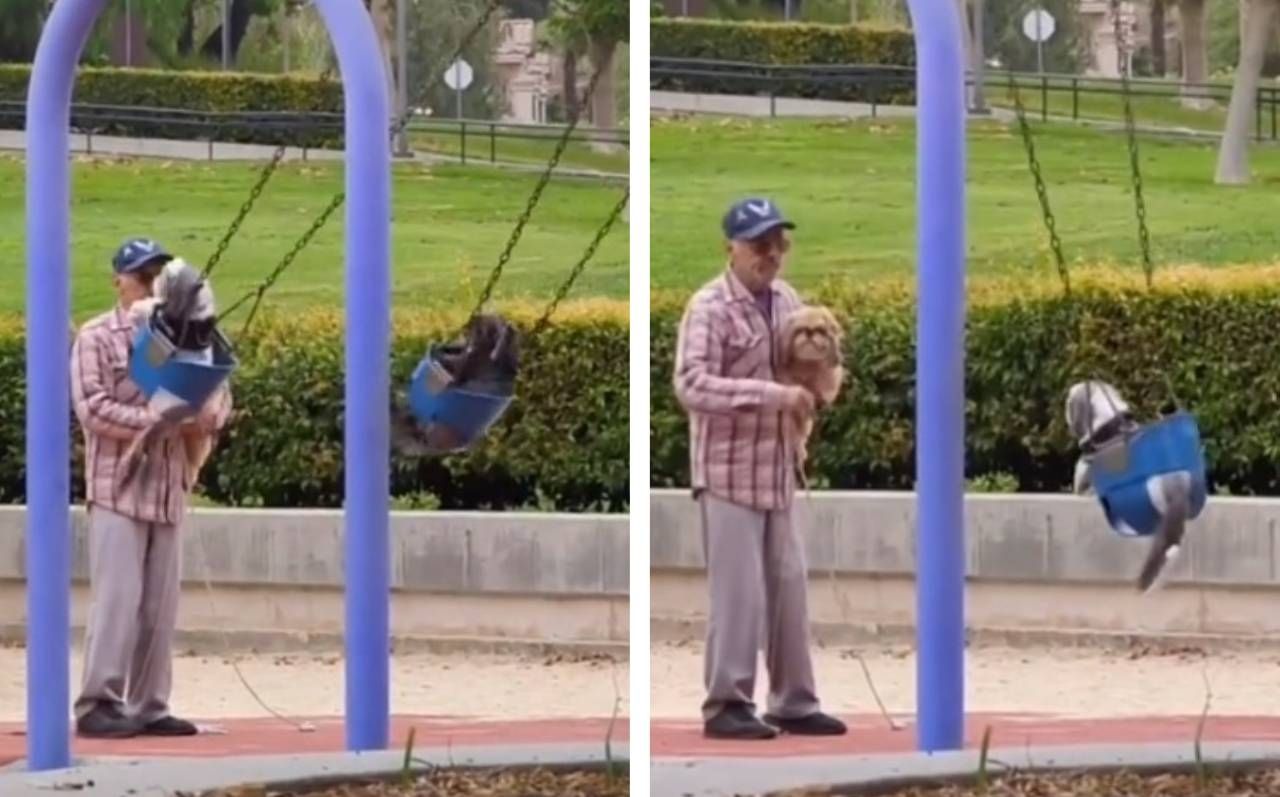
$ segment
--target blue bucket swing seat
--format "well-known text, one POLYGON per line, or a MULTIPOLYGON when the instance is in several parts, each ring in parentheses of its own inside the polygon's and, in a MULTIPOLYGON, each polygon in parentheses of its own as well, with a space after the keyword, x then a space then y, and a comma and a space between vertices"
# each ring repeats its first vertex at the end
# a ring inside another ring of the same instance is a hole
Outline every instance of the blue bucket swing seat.
POLYGON ((414 370, 409 387, 409 406, 419 428, 418 435, 432 453, 450 453, 470 449, 503 416, 514 399, 517 364, 515 329, 495 315, 480 315, 470 325, 465 339, 462 343, 433 344, 414 370))
POLYGON ((1184 411, 1177 411, 1143 427, 1135 433, 1121 437, 1095 451, 1090 464, 1090 477, 1108 522, 1117 533, 1128 535, 1122 526, 1127 526, 1140 536, 1149 536, 1157 530, 1160 518, 1147 487, 1148 478, 1184 470, 1191 476, 1191 501, 1188 520, 1198 517, 1206 504, 1207 496, 1206 466, 1197 421, 1193 415, 1184 411))
POLYGON ((150 401, 161 401, 170 406, 185 405, 197 411, 229 377, 238 364, 230 344, 220 330, 214 327, 211 338, 213 356, 211 364, 187 360, 173 341, 173 335, 166 330, 158 309, 135 337, 129 361, 130 377, 150 401))

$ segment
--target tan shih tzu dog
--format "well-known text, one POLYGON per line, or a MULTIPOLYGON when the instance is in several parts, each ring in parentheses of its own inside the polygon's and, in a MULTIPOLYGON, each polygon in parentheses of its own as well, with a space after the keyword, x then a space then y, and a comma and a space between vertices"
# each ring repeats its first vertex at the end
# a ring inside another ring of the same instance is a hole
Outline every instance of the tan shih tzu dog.
MULTIPOLYGON (((814 398, 815 407, 820 408, 831 405, 837 396, 845 375, 842 347, 844 332, 833 313, 824 306, 804 306, 785 318, 781 329, 778 379, 781 383, 805 387, 814 398)), ((792 432, 796 443, 797 461, 802 478, 807 460, 807 443, 812 433, 814 416, 792 417, 792 432)))

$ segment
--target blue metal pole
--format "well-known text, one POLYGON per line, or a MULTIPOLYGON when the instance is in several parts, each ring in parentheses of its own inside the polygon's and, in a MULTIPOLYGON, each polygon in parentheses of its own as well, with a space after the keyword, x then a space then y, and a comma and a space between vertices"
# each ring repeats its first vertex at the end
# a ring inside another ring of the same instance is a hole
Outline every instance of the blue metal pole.
POLYGON ((344 538, 345 546, 346 740, 349 751, 387 748, 389 740, 389 604, 390 597, 389 498, 389 453, 390 219, 390 180, 391 150, 387 126, 389 98, 377 37, 369 14, 358 0, 316 0, 337 52, 344 84, 346 135, 346 290, 345 477, 344 538))
POLYGON ((965 90, 961 27, 956 5, 952 0, 910 0, 917 56, 917 144, 918 276, 919 280, 917 382, 917 685, 918 749, 927 752, 964 747, 964 610, 965 540, 963 514, 964 418, 965 90))
POLYGON ((26 408, 27 516, 26 520, 27 630, 27 768, 36 771, 70 766, 68 662, 70 627, 70 462, 69 307, 69 116, 76 64, 93 24, 107 0, 64 0, 54 6, 42 32, 30 80, 26 118, 27 142, 26 204, 27 219, 26 350, 27 403, 26 408))

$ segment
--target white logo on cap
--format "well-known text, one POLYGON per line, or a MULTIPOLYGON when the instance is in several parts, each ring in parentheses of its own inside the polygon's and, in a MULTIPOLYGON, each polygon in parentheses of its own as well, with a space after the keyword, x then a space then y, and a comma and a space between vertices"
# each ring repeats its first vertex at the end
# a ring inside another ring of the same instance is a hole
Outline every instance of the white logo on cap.
POLYGON ((770 214, 770 204, 767 200, 763 200, 758 203, 749 201, 745 204, 758 215, 763 216, 770 214))

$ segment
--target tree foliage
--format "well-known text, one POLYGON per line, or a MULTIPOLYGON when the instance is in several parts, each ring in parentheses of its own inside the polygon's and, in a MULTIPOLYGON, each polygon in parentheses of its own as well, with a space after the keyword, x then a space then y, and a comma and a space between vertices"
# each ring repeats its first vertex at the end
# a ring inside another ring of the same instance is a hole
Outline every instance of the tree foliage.
POLYGON ((3 0, 0 4, 0 62, 30 62, 34 57, 42 22, 42 15, 46 7, 46 0, 3 0))

